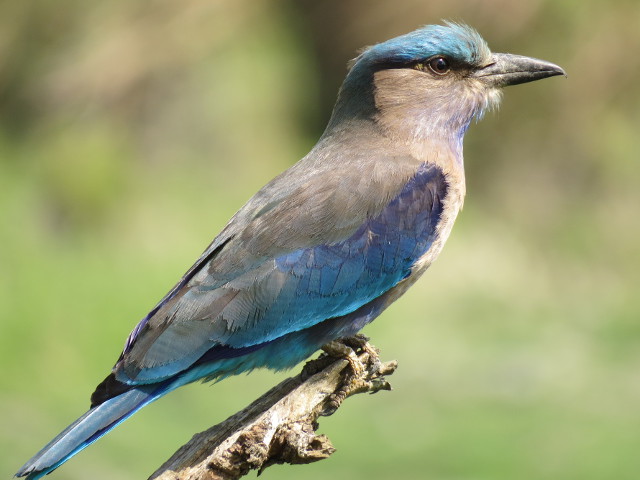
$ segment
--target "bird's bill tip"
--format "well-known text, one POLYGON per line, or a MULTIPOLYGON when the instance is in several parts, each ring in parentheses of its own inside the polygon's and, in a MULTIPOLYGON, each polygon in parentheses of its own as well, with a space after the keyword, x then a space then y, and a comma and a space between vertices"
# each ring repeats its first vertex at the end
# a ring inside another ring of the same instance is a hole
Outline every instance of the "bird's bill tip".
POLYGON ((553 76, 563 75, 566 77, 565 71, 557 65, 543 60, 524 56, 509 54, 496 53, 492 55, 492 62, 475 73, 475 76, 492 87, 502 87, 530 82, 553 76))

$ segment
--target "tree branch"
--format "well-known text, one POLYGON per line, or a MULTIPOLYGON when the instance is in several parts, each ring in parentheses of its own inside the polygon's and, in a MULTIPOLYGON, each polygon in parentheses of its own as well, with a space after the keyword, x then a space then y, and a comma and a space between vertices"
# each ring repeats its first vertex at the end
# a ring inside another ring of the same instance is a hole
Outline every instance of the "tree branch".
POLYGON ((318 358, 307 363, 299 375, 286 379, 245 408, 221 423, 195 435, 190 441, 173 454, 150 478, 154 480, 228 480, 240 478, 255 469, 261 472, 270 465, 283 463, 296 464, 310 463, 329 457, 335 450, 329 439, 324 435, 316 435, 318 417, 331 415, 338 409, 344 399, 354 394, 392 389, 383 376, 392 374, 397 365, 395 361, 380 363, 376 349, 368 344, 364 336, 355 336, 338 343, 333 342, 324 348, 332 354, 324 353, 318 358), (340 357, 334 357, 339 351, 340 357))

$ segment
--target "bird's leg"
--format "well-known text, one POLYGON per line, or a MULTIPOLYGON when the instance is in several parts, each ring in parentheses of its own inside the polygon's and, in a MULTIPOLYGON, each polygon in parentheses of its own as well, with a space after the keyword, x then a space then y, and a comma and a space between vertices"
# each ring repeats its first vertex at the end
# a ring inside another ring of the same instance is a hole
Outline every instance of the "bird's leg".
POLYGON ((346 337, 330 342, 321 348, 329 356, 346 359, 349 363, 351 373, 345 380, 342 386, 331 395, 323 415, 331 415, 347 397, 355 393, 366 391, 374 393, 380 390, 390 390, 390 386, 382 375, 392 373, 397 365, 395 361, 384 364, 380 362, 377 349, 368 343, 369 338, 362 334, 358 334, 350 337, 346 337))
POLYGON ((372 365, 372 373, 378 373, 381 367, 381 363, 379 357, 379 350, 374 346, 369 343, 370 338, 363 334, 360 333, 343 339, 344 344, 348 346, 357 353, 360 349, 363 353, 368 355, 367 359, 362 359, 363 363, 369 361, 372 365))
POLYGON ((356 349, 351 346, 345 338, 332 341, 322 346, 322 350, 328 355, 335 358, 345 359, 348 361, 354 377, 358 378, 362 376, 365 370, 363 363, 356 354, 356 349))

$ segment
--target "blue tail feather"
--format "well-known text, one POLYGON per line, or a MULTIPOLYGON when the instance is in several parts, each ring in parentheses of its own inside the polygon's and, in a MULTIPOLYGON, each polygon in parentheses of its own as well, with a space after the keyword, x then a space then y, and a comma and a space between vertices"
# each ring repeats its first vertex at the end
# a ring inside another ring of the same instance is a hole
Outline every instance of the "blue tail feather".
POLYGON ((137 411, 172 390, 170 384, 138 387, 112 398, 97 406, 92 408, 70 425, 34 456, 16 473, 17 477, 27 476, 27 480, 36 480, 56 469, 70 458, 94 442, 137 411))
POLYGON ((234 371, 249 370, 259 365, 249 364, 242 366, 245 362, 241 356, 260 347, 252 347, 236 352, 232 349, 220 348, 204 360, 216 359, 218 362, 198 362, 190 369, 173 378, 155 384, 139 385, 104 401, 93 407, 64 430, 21 467, 15 476, 24 477, 28 480, 36 480, 51 472, 145 406, 181 386, 205 378, 212 380, 217 378, 226 371, 234 371))

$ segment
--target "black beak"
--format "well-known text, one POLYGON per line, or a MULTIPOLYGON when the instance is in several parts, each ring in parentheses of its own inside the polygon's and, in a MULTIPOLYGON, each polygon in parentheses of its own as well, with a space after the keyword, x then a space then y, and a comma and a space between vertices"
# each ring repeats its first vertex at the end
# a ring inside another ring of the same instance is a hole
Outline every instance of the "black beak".
POLYGON ((562 75, 567 75, 562 68, 552 63, 537 59, 518 55, 496 53, 492 55, 492 63, 476 71, 473 76, 479 79, 489 86, 496 88, 525 83, 553 76, 562 75))

